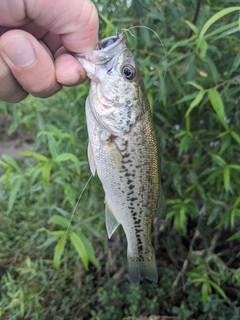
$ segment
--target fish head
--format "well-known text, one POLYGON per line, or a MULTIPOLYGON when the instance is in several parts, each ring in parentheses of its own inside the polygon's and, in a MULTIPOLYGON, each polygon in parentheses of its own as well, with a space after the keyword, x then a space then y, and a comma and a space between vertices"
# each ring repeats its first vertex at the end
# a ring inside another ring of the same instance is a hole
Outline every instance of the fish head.
POLYGON ((122 34, 103 39, 98 46, 93 52, 85 54, 74 54, 85 69, 91 81, 90 100, 90 106, 95 117, 101 126, 111 134, 117 136, 121 136, 130 131, 134 124, 144 112, 147 107, 146 96, 138 66, 135 58, 127 46, 125 36, 122 34))

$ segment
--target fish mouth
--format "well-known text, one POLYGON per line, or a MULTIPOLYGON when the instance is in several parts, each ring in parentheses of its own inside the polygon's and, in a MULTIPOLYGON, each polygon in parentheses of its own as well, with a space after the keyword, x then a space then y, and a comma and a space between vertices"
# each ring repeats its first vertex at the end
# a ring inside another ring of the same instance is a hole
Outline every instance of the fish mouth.
POLYGON ((101 40, 98 46, 98 49, 101 50, 107 49, 107 50, 111 49, 119 44, 125 37, 124 33, 119 35, 117 35, 105 38, 101 40))
POLYGON ((97 45, 96 49, 91 52, 82 54, 80 53, 75 53, 73 54, 76 59, 80 62, 87 72, 94 73, 94 65, 96 66, 100 66, 105 64, 114 58, 114 56, 119 55, 126 47, 125 40, 126 38, 124 34, 120 34, 102 39, 98 45, 97 45))

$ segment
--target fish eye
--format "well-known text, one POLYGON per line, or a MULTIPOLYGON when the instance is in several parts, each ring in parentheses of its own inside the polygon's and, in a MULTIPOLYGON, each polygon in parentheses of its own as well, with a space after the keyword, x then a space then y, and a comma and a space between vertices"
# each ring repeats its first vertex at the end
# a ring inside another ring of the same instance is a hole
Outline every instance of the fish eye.
POLYGON ((135 78, 136 74, 136 69, 131 65, 124 65, 122 69, 122 72, 126 79, 129 80, 133 80, 135 78))

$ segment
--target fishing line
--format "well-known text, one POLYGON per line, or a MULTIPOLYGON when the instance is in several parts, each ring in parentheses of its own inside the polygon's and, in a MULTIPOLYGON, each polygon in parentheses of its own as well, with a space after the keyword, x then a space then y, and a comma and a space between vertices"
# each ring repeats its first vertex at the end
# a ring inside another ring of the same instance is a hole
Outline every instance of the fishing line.
POLYGON ((143 26, 133 26, 126 29, 122 29, 123 31, 127 31, 129 32, 131 36, 136 37, 129 31, 132 29, 137 28, 141 28, 146 29, 154 33, 157 38, 159 41, 163 49, 166 63, 166 65, 163 71, 163 77, 160 77, 160 85, 158 93, 153 103, 154 104, 157 100, 159 96, 163 85, 167 70, 167 61, 168 63, 167 57, 167 53, 164 45, 163 42, 160 37, 157 33, 157 32, 150 28, 151 27, 143 26))
MULTIPOLYGON (((91 174, 84 186, 79 196, 75 206, 73 210, 70 218, 69 223, 65 232, 63 241, 65 242, 67 234, 69 230, 74 216, 77 209, 79 203, 85 190, 87 187, 93 175, 91 174)), ((9 319, 10 320, 14 319, 17 316, 29 307, 40 295, 44 290, 50 281, 55 271, 53 268, 52 271, 48 279, 38 294, 24 307, 22 311, 20 311, 9 319)))

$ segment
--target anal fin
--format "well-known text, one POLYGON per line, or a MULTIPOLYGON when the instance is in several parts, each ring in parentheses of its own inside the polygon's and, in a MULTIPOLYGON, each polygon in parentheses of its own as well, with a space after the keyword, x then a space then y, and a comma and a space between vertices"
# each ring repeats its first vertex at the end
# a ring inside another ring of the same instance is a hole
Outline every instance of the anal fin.
POLYGON ((119 225, 119 223, 116 219, 111 209, 110 208, 108 203, 106 199, 105 200, 106 205, 105 208, 105 217, 106 225, 108 236, 109 240, 110 239, 112 235, 115 231, 119 225))

